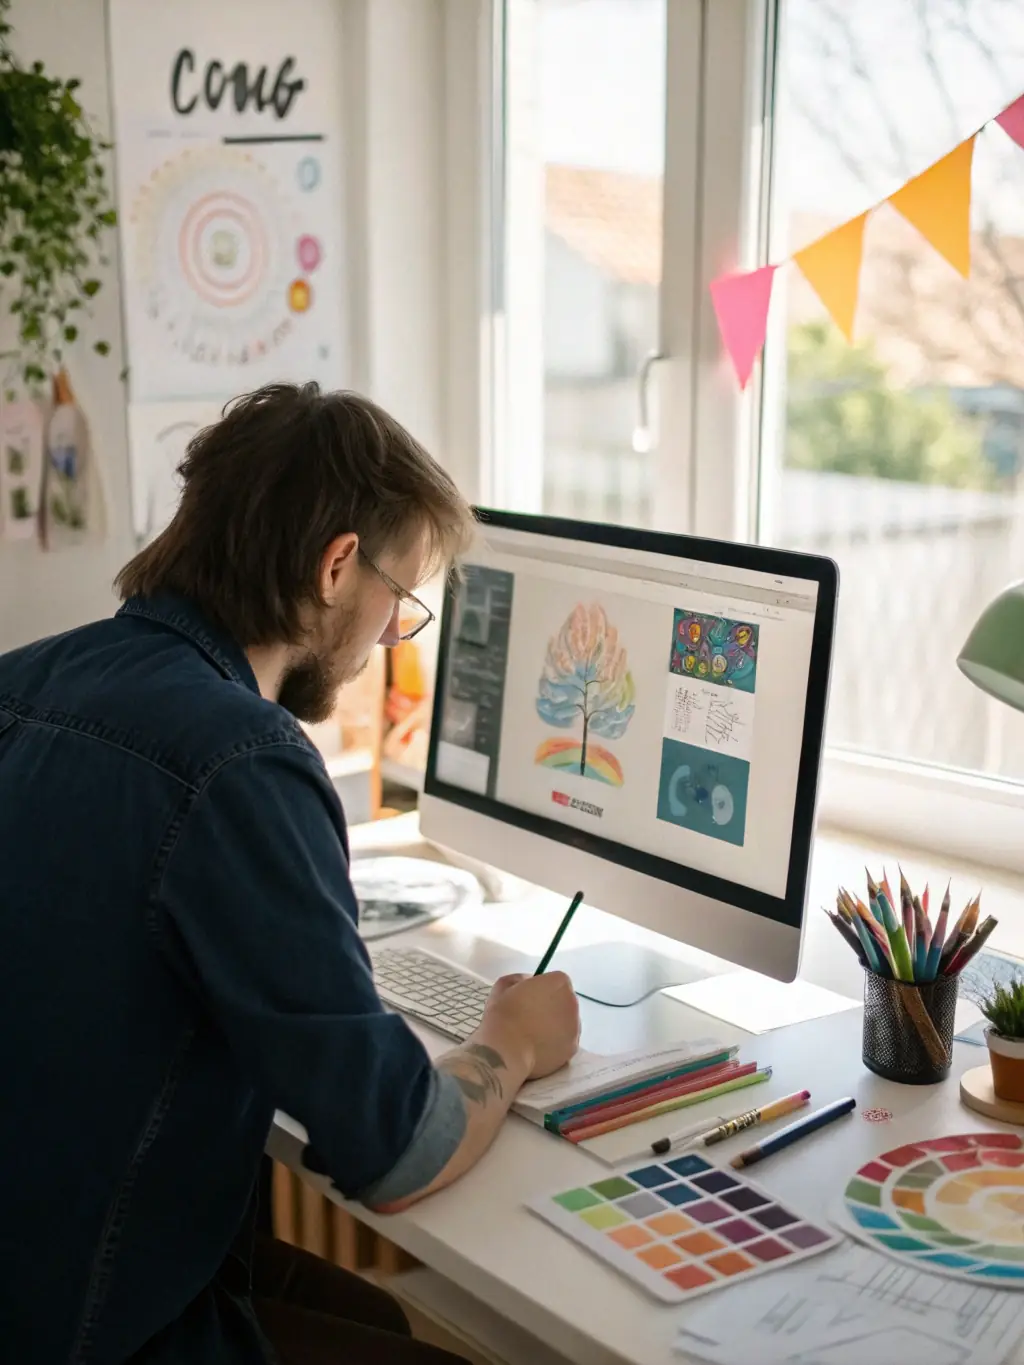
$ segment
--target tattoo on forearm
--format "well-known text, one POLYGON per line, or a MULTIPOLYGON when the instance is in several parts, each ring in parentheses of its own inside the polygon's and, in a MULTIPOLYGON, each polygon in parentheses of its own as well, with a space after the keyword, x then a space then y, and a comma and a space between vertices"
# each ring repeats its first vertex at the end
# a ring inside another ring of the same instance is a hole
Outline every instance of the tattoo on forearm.
POLYGON ((491 1098, 502 1099, 504 1091, 500 1073, 506 1069, 505 1061, 496 1050, 483 1044, 469 1044, 442 1059, 438 1064, 439 1068, 454 1076, 466 1100, 481 1105, 486 1105, 491 1098))

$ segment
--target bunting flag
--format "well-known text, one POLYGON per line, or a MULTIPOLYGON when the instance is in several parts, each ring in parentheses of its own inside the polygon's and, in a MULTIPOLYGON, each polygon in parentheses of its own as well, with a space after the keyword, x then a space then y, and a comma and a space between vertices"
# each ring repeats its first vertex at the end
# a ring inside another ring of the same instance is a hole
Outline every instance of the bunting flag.
POLYGON ((1024 148, 1024 94, 998 116, 995 120, 1007 135, 1019 146, 1024 148))
POLYGON ((890 196, 888 202, 909 221, 928 242, 965 278, 970 273, 970 217, 971 167, 976 134, 971 136, 951 152, 890 196))
POLYGON ((710 284, 712 300, 721 334, 737 374, 741 388, 745 387, 750 377, 754 362, 764 343, 775 265, 767 265, 751 272, 730 274, 718 278, 710 284))
POLYGON ((857 302, 864 233, 867 217, 866 212, 794 253, 793 259, 847 340, 852 341, 853 325, 857 302))
MULTIPOLYGON (((970 211, 973 150, 979 130, 883 201, 890 203, 953 268, 966 278, 970 271, 970 211)), ((858 296, 866 220, 880 205, 875 205, 786 259, 795 262, 844 336, 851 341, 858 296)), ((787 261, 780 261, 749 272, 730 273, 711 281, 710 290, 722 340, 743 389, 749 381, 754 363, 764 344, 772 286, 776 270, 787 261)), ((995 122, 1024 150, 1024 94, 988 122, 995 122)))

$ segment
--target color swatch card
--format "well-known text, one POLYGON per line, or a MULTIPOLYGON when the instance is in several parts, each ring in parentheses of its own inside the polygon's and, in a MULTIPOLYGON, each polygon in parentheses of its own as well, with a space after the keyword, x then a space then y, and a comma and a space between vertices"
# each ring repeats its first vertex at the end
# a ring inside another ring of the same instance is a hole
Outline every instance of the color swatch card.
POLYGON ((833 1232, 806 1220, 735 1172, 718 1169, 696 1154, 686 1154, 658 1164, 649 1164, 597 1180, 593 1183, 530 1201, 529 1209, 607 1262, 658 1299, 670 1303, 684 1302, 699 1294, 827 1250, 842 1240, 833 1232))
POLYGON ((1024 1289, 1024 1139, 1018 1133, 1000 1132, 934 1138, 894 1149, 864 1165, 846 1185, 839 1221, 852 1233, 888 1255, 953 1277, 1010 1288, 1024 1289))

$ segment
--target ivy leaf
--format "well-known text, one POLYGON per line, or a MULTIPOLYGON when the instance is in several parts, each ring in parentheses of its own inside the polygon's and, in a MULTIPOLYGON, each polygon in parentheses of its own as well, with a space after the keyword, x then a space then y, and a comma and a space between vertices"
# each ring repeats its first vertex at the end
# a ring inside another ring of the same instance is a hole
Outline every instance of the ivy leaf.
POLYGON ((64 328, 63 333, 64 339, 68 344, 72 343, 77 339, 78 331, 75 326, 69 325, 64 328))
POLYGON ((105 341, 96 341, 93 348, 96 353, 101 356, 107 356, 110 351, 110 345, 105 341))
POLYGON ((87 297, 92 298, 99 292, 102 286, 100 281, 96 279, 87 279, 82 285, 82 291, 87 297))

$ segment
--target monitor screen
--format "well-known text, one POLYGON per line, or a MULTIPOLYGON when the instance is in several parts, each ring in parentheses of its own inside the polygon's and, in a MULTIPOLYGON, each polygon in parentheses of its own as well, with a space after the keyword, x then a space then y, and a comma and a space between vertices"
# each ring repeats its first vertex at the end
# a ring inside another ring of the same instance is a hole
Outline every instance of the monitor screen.
POLYGON ((657 877, 792 924, 800 922, 824 720, 836 586, 835 565, 816 557, 645 532, 482 512, 480 539, 445 598, 426 792, 657 877))

